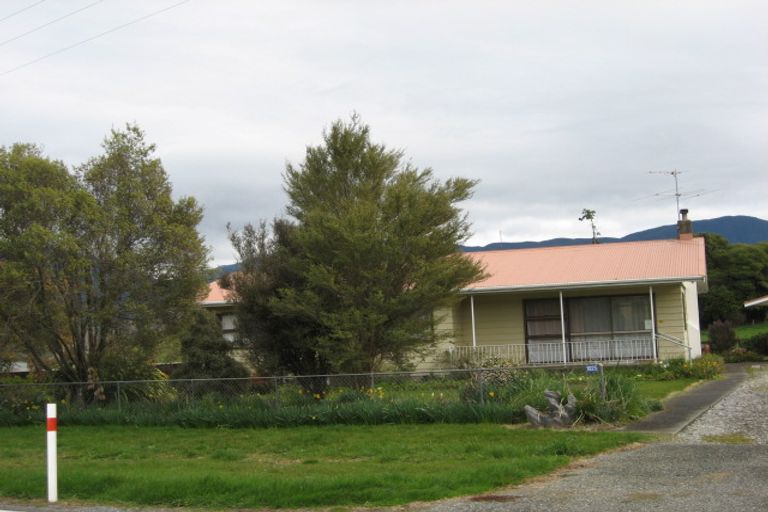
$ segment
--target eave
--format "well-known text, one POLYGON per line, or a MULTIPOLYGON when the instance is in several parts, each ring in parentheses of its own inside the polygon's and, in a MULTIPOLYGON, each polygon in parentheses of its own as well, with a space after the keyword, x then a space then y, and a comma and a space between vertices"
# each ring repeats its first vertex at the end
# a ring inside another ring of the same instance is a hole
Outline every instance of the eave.
POLYGON ((662 285, 674 283, 691 282, 697 282, 702 284, 699 288, 699 293, 705 293, 708 289, 706 276, 696 275, 698 276, 681 276, 656 278, 652 279, 620 280, 584 282, 547 283, 543 284, 521 285, 475 288, 470 287, 459 290, 459 293, 465 295, 472 295, 502 293, 508 293, 532 291, 555 291, 578 290, 594 288, 605 288, 635 286, 647 286, 662 285))

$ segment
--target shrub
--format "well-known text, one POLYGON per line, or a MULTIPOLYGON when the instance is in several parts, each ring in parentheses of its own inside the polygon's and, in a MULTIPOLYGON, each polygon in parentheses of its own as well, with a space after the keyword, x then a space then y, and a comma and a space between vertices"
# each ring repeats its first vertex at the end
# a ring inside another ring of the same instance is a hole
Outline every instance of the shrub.
POLYGON ((304 388, 295 384, 285 384, 280 386, 278 391, 274 397, 277 403, 288 406, 298 406, 309 405, 323 399, 325 394, 321 393, 313 393, 309 392, 304 388))
POLYGON ((713 379, 718 377, 725 370, 723 358, 715 354, 705 354, 691 362, 691 366, 690 377, 701 379, 713 379))
POLYGON ((584 420, 593 422, 614 423, 639 418, 658 407, 658 403, 644 399, 640 394, 634 381, 630 378, 618 372, 610 372, 605 374, 605 400, 603 400, 599 380, 590 380, 586 388, 576 393, 578 412, 584 420))
POLYGON ((714 354, 704 354, 699 358, 689 361, 682 358, 676 358, 666 361, 667 369, 677 378, 714 379, 724 371, 724 361, 722 357, 714 354))
POLYGON ((370 399, 374 394, 371 392, 367 392, 363 390, 354 388, 338 388, 338 389, 328 393, 327 398, 337 403, 351 403, 370 399))
POLYGON ((768 333, 762 333, 743 340, 740 344, 742 347, 750 351, 767 356, 768 356, 768 333))
POLYGON ((731 322, 718 320, 711 324, 708 329, 710 344, 715 352, 725 352, 732 348, 737 342, 736 334, 732 326, 731 322))
POLYGON ((725 362, 734 363, 752 361, 761 361, 764 359, 762 355, 742 347, 737 346, 724 353, 723 356, 725 362))
POLYGON ((543 408, 546 404, 543 394, 546 389, 561 391, 564 395, 566 389, 565 380, 559 375, 541 370, 521 370, 510 367, 506 368, 501 367, 474 373, 469 383, 460 390, 459 395, 461 402, 470 404, 499 403, 522 410, 525 404, 538 408, 543 408))
POLYGON ((208 311, 200 309, 194 313, 193 321, 181 338, 181 352, 183 363, 175 372, 174 378, 189 379, 216 378, 241 378, 249 376, 249 372, 243 364, 235 360, 230 354, 233 345, 223 337, 220 324, 214 315, 208 311))
POLYGON ((8 426, 26 423, 39 420, 43 415, 43 404, 54 401, 55 387, 15 377, 5 377, 0 379, 0 425, 8 426))

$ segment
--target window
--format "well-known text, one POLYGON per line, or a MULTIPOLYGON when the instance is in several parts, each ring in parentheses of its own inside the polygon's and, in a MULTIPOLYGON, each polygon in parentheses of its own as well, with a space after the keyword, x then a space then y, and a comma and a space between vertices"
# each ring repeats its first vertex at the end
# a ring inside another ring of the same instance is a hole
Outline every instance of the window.
POLYGON ((584 298, 568 299, 568 307, 570 315, 569 329, 572 336, 608 337, 613 338, 618 335, 644 333, 651 330, 650 321, 650 306, 648 298, 643 296, 614 296, 610 297, 584 298))
POLYGON ((613 297, 611 301, 612 325, 612 330, 614 333, 631 332, 635 333, 640 332, 650 331, 650 305, 648 297, 640 296, 626 296, 624 297, 613 297))
MULTIPOLYGON (((648 297, 640 295, 616 296, 567 298, 564 302, 567 349, 566 357, 570 360, 631 359, 645 359, 653 357, 650 305, 648 297)), ((527 346, 529 362, 557 362, 563 360, 561 311, 559 299, 538 299, 525 302, 525 318, 527 346)))
POLYGON ((647 359, 652 357, 653 351, 651 336, 650 302, 646 296, 611 296, 607 297, 574 298, 568 300, 568 308, 570 316, 569 329, 569 339, 573 342, 570 346, 572 360, 611 359, 647 359))
POLYGON ((545 299, 525 301, 526 332, 527 336, 527 353, 528 361, 532 363, 544 363, 559 362, 563 360, 562 341, 562 324, 560 314, 560 304, 558 299, 545 299))
POLYGON ((576 335, 587 335, 606 334, 610 335, 611 331, 611 298, 607 297, 600 297, 598 298, 568 299, 568 306, 571 321, 569 323, 570 333, 576 335))
POLYGON ((527 334, 529 339, 555 338, 559 340, 562 336, 559 300, 554 300, 546 299, 544 300, 536 300, 526 301, 525 305, 527 334))

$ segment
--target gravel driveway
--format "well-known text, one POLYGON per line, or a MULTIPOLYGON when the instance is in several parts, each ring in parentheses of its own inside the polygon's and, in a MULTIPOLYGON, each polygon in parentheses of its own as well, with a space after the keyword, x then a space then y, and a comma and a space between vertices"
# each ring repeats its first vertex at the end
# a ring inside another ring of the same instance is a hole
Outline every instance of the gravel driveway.
POLYGON ((693 510, 697 512, 768 511, 768 372, 759 370, 671 440, 605 454, 579 462, 550 476, 522 485, 483 495, 425 504, 413 504, 393 510, 434 512, 559 511, 651 511, 676 512, 693 510), (738 441, 745 444, 726 444, 706 441, 738 441))
POLYGON ((744 441, 762 445, 768 445, 768 371, 753 371, 753 375, 738 388, 715 405, 680 433, 677 437, 680 442, 698 443, 714 436, 730 436, 742 437, 744 441))

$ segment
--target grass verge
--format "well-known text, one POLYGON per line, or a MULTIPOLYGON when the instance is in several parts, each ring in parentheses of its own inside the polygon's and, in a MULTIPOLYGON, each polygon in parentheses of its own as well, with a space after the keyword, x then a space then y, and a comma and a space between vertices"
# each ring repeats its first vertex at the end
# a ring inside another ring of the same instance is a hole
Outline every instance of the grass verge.
POLYGON ((741 433, 733 433, 729 434, 709 435, 701 437, 704 441, 709 443, 728 444, 752 444, 755 442, 752 438, 741 433))
POLYGON ((671 394, 679 392, 687 388, 693 384, 700 381, 699 379, 691 378, 680 379, 665 381, 637 381, 636 384, 639 393, 645 398, 651 400, 663 400, 671 394))
MULTIPOLYGON (((636 433, 510 429, 500 425, 480 425, 402 425, 303 427, 276 429, 195 429, 148 427, 61 427, 59 438, 60 499, 149 506, 234 507, 277 507, 392 505, 483 492, 550 472, 577 458, 646 439, 636 433)), ((39 427, 11 427, 1 429, 3 442, 0 448, 0 496, 41 499, 45 492, 44 435, 39 427)))

